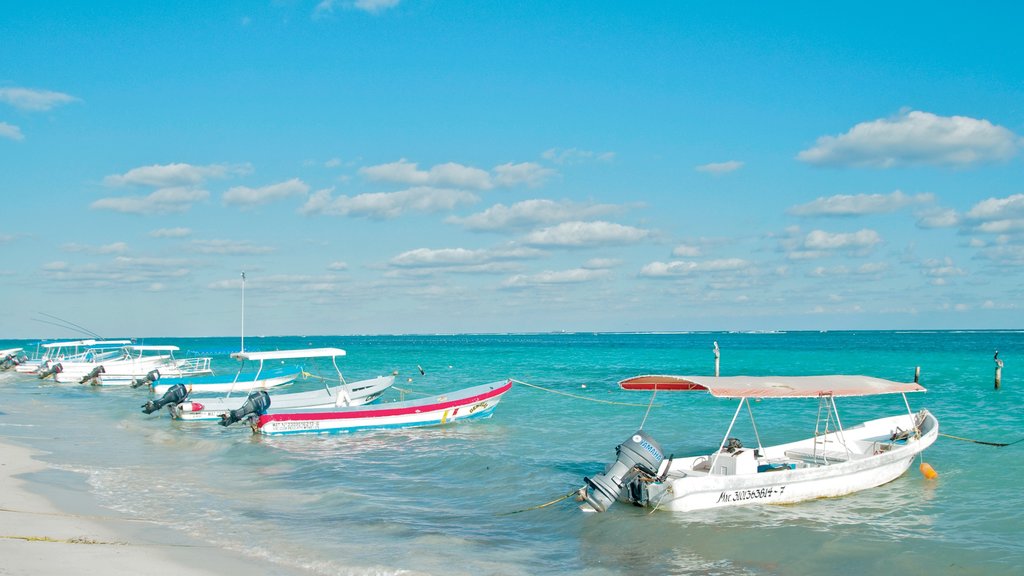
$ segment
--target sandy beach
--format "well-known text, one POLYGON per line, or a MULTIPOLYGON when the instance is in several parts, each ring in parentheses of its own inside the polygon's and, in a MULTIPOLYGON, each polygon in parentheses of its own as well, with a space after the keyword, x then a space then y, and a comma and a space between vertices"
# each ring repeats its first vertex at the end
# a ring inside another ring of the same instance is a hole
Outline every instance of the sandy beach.
POLYGON ((117 575, 122 574, 187 575, 234 574, 286 574, 295 573, 192 540, 168 527, 150 521, 123 517, 96 506, 84 483, 76 490, 73 483, 56 486, 32 480, 49 469, 30 449, 0 441, 0 559, 0 575, 89 574, 117 575), (52 502, 68 498, 83 502, 85 507, 95 507, 95 513, 81 514, 59 508, 52 502), (47 490, 65 491, 58 499, 43 497, 47 490))

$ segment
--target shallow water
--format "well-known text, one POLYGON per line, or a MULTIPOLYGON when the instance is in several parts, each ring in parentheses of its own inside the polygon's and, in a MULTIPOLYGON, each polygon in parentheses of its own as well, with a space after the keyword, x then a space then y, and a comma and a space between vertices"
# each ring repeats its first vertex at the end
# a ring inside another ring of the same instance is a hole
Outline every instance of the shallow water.
MULTIPOLYGON (((911 395, 912 408, 929 407, 945 433, 1002 443, 1024 438, 1024 382, 1017 364, 1024 355, 1024 332, 900 332, 476 335, 246 338, 247 350, 337 346, 349 351, 341 366, 350 381, 398 371, 396 385, 413 393, 435 393, 510 377, 550 389, 611 403, 588 402, 519 385, 505 396, 491 419, 442 427, 330 436, 256 437, 246 428, 170 421, 165 412, 146 417, 139 410, 147 391, 41 383, 33 378, 0 373, 0 436, 51 452, 46 459, 64 469, 83 473, 100 504, 129 515, 170 524, 201 540, 271 560, 276 567, 326 574, 662 574, 923 573, 1012 574, 1024 560, 1024 514, 1017 479, 1024 442, 1002 449, 940 438, 924 457, 941 474, 936 482, 925 480, 915 468, 891 484, 850 496, 785 506, 751 507, 686 514, 656 513, 620 504, 601 515, 579 513, 570 499, 542 509, 508 514, 562 497, 615 458, 615 447, 641 425, 651 395, 617 390, 617 380, 642 373, 711 373, 713 340, 722 347, 722 374, 860 373, 907 381, 919 364, 927 394, 911 395), (994 349, 1006 363, 1001 391, 993 391, 994 349)), ((695 453, 716 448, 735 409, 734 402, 699 393, 659 394, 644 427, 668 452, 695 453)), ((766 445, 810 435, 818 405, 811 399, 756 402, 759 431, 766 445)), ((235 338, 150 339, 214 357, 218 374, 232 374, 237 365, 226 355, 238 347, 235 338)), ((899 397, 838 400, 845 425, 905 410, 899 397)), ((34 343, 0 341, 0 348, 34 343)))

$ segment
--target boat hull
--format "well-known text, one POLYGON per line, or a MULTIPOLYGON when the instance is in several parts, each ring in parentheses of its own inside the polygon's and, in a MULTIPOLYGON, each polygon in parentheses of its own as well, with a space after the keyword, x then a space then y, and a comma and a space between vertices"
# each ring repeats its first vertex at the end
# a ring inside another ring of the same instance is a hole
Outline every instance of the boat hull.
MULTIPOLYGON (((247 393, 241 393, 232 397, 200 398, 191 398, 185 402, 170 407, 171 416, 176 419, 191 421, 200 421, 221 420, 221 415, 241 407, 247 399, 247 393)), ((283 394, 271 393, 271 406, 281 409, 314 408, 336 408, 340 386, 311 391, 283 394)), ((360 406, 377 400, 394 382, 394 376, 382 376, 377 378, 350 383, 349 406, 360 406)))
POLYGON ((275 411, 272 403, 270 412, 259 417, 255 430, 263 435, 280 435, 353 432, 364 430, 442 425, 462 420, 489 418, 497 406, 502 395, 512 388, 512 381, 489 384, 414 401, 399 402, 380 406, 365 406, 326 410, 275 411))
MULTIPOLYGON (((908 429, 913 423, 908 415, 874 420, 845 431, 847 444, 859 443, 866 448, 864 453, 828 451, 811 452, 808 448, 812 440, 765 448, 766 458, 758 461, 765 470, 744 474, 713 474, 696 470, 703 457, 711 460, 713 456, 681 459, 672 463, 665 481, 647 485, 647 506, 679 512, 755 504, 789 504, 813 499, 842 496, 888 483, 903 475, 919 454, 933 443, 938 433, 938 422, 928 411, 923 411, 922 434, 903 443, 885 443, 883 439, 898 429, 908 429), (771 470, 768 460, 774 460, 778 468, 771 470)), ((619 500, 630 501, 624 490, 619 500)))

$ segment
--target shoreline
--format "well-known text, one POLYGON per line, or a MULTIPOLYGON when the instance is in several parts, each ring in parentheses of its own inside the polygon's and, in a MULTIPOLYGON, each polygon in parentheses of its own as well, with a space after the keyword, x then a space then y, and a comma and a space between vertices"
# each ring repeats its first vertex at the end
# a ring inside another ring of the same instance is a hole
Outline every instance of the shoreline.
POLYGON ((83 482, 48 482, 51 473, 81 476, 76 473, 54 469, 39 458, 39 452, 0 436, 0 557, 4 558, 0 574, 73 574, 136 575, 140 573, 172 576, 207 576, 240 573, 289 575, 303 573, 298 570, 268 563, 198 541, 168 526, 152 521, 121 516, 100 506, 83 482), (76 513, 70 508, 84 508, 98 511, 88 514, 76 513))

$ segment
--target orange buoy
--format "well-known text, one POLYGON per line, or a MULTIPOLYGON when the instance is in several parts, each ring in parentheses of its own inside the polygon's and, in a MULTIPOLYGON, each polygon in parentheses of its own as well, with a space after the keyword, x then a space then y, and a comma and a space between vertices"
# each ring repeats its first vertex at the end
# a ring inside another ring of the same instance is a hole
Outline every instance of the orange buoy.
POLYGON ((938 477, 938 473, 926 462, 922 462, 919 467, 921 474, 927 479, 932 480, 938 477))

